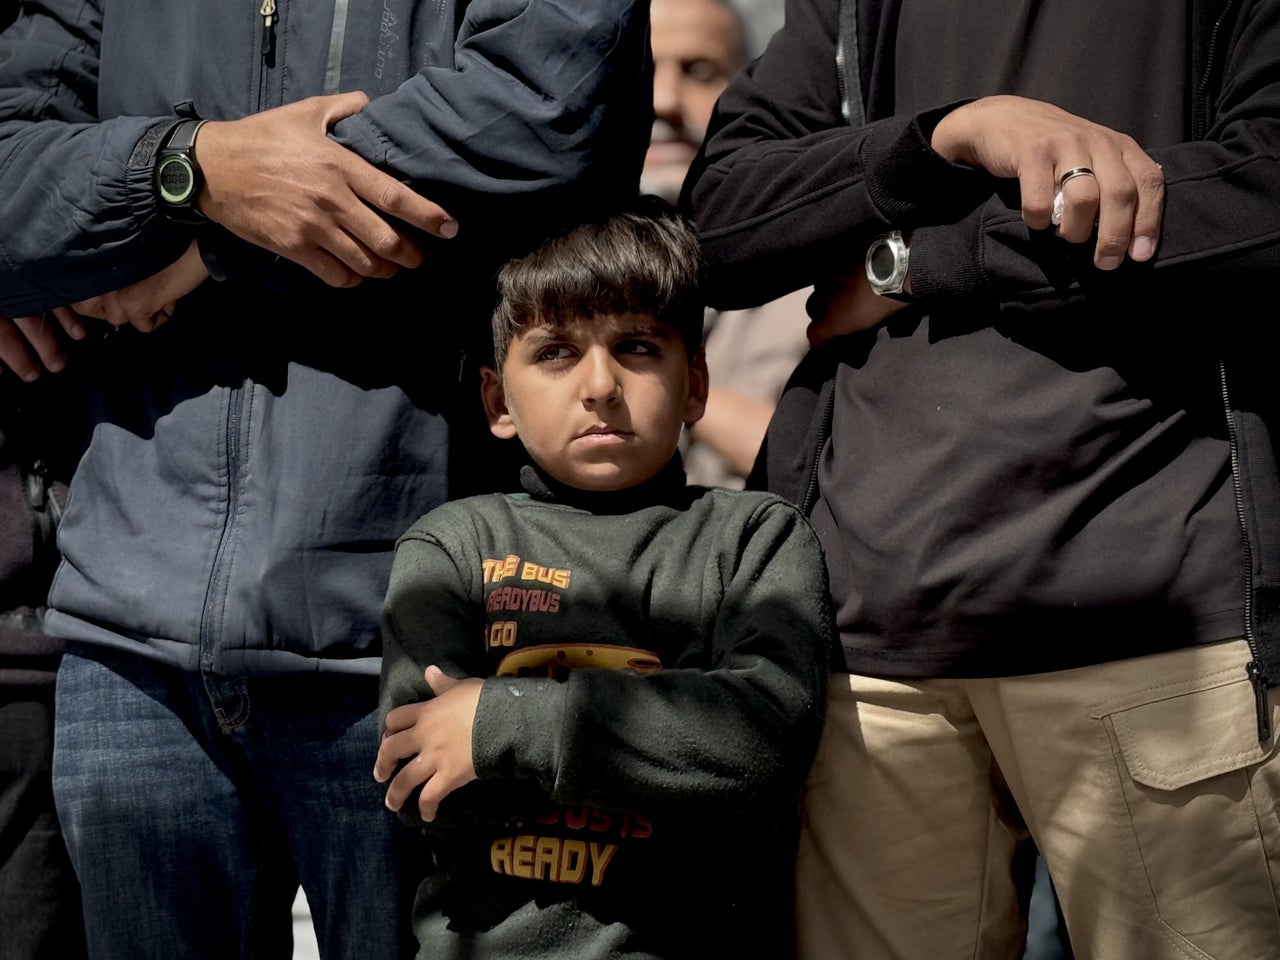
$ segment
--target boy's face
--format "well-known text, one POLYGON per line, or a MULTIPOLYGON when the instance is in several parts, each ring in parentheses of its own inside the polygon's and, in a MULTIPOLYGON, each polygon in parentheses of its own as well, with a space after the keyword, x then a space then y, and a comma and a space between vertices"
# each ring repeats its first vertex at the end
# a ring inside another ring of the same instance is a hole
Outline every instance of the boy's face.
POLYGON ((540 467, 560 482, 582 490, 609 491, 635 486, 657 475, 675 452, 683 425, 700 419, 705 407, 708 381, 705 360, 700 352, 691 362, 677 331, 650 316, 600 316, 562 326, 533 326, 522 329, 511 342, 501 377, 490 368, 483 371, 482 394, 492 433, 506 440, 517 436, 540 467))

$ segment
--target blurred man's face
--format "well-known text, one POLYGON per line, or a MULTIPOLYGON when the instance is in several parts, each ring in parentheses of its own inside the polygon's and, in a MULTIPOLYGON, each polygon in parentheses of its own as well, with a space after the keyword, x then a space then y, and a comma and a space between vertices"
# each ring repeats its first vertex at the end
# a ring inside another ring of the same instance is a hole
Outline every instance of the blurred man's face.
POLYGON ((675 200, 690 164, 704 136, 715 101, 743 62, 743 33, 736 14, 721 0, 651 0, 651 41, 655 72, 654 89, 655 122, 642 176, 642 190, 675 200))

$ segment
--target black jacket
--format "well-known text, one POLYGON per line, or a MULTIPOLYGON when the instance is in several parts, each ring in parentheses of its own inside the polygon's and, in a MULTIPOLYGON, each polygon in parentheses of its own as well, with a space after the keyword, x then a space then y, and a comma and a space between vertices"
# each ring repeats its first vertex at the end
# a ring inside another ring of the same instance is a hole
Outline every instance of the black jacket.
MULTIPOLYGON (((893 116, 893 61, 897 0, 864 0, 856 5, 858 82, 865 122, 848 124, 842 114, 843 77, 836 58, 842 16, 837 0, 790 0, 786 24, 765 55, 734 82, 722 97, 705 146, 686 184, 686 198, 698 219, 715 304, 728 307, 756 303, 850 268, 850 251, 862 251, 871 237, 891 227, 911 230, 911 284, 919 298, 978 298, 1011 313, 1053 310, 1101 290, 1196 319, 1207 349, 1219 353, 1245 551, 1246 627, 1258 689, 1280 682, 1280 484, 1275 461, 1275 430, 1280 427, 1274 369, 1261 348, 1267 327, 1254 319, 1254 296, 1266 297, 1280 271, 1280 4, 1273 0, 1196 0, 1191 7, 1188 142, 1150 152, 1165 170, 1166 202, 1159 250, 1153 261, 1102 275, 1063 244, 1045 244, 1021 220, 1016 196, 983 171, 948 163, 929 148, 932 129, 952 104, 914 116, 893 116)), ((757 481, 812 506, 814 466, 824 435, 830 370, 822 353, 803 364, 771 427, 772 438, 758 467, 757 481)))

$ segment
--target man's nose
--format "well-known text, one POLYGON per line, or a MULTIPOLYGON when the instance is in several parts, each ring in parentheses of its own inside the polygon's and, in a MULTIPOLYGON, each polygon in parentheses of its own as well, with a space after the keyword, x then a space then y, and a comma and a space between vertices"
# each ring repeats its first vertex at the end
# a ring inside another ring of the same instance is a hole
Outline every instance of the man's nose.
POLYGON ((653 100, 655 117, 664 120, 678 129, 683 126, 683 118, 681 92, 682 73, 680 64, 672 60, 655 61, 653 100))

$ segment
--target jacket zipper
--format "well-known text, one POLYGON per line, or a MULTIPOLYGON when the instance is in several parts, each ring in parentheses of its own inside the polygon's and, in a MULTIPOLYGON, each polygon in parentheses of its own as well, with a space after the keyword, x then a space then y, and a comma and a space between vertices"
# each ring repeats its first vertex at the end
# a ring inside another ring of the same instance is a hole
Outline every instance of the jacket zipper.
POLYGON ((1269 741, 1272 732, 1268 699, 1269 682, 1259 663, 1256 637, 1253 627, 1252 583, 1253 579, 1251 538, 1244 517, 1244 501, 1240 478, 1240 464, 1237 434, 1231 409, 1225 362, 1221 357, 1219 363, 1220 384, 1227 422, 1234 501, 1242 538, 1244 557, 1244 637, 1252 658, 1245 668, 1254 691, 1257 714, 1258 738, 1260 742, 1269 741))
POLYGON ((851 111, 845 76, 844 51, 844 36, 839 36, 837 40, 836 53, 836 70, 842 118, 847 125, 851 122, 851 111))
POLYGON ((273 69, 275 58, 275 26, 277 18, 276 13, 277 5, 275 0, 263 0, 258 14, 262 17, 261 45, 261 56, 264 67, 273 69))
POLYGON ((1211 33, 1203 71, 1197 92, 1197 106, 1195 120, 1197 128, 1193 133, 1195 139, 1201 139, 1206 135, 1208 128, 1208 98, 1213 78, 1222 29, 1236 6, 1236 0, 1227 0, 1214 23, 1211 33))
MULTIPOLYGON (((1259 743, 1268 741, 1273 733, 1267 694, 1272 683, 1261 667, 1253 621, 1253 585, 1252 546, 1244 511, 1244 500, 1240 477, 1240 461, 1237 432, 1232 414, 1225 359, 1220 356, 1218 365, 1220 386, 1228 434, 1234 503, 1242 537, 1244 577, 1244 638, 1250 653, 1250 662, 1246 664, 1246 672, 1254 692, 1259 743)), ((1208 132, 1208 100, 1224 26, 1236 5, 1235 0, 1228 0, 1213 25, 1203 71, 1197 91, 1196 129, 1192 134, 1197 139, 1202 139, 1208 132)))
POLYGON ((835 374, 832 375, 831 388, 826 401, 815 447, 808 481, 801 504, 801 512, 807 519, 816 505, 819 482, 819 471, 822 454, 831 432, 834 412, 835 394, 835 374))
POLYGON ((227 495, 226 508, 206 595, 204 615, 201 622, 200 641, 200 658, 202 670, 214 670, 215 631, 221 634, 224 617, 225 597, 223 572, 227 559, 234 520, 238 507, 240 462, 240 435, 244 390, 241 385, 231 389, 228 401, 228 412, 225 432, 227 475, 227 495))
POLYGON ((37 544, 37 554, 53 546, 62 515, 63 509, 53 492, 53 485, 49 477, 48 469, 43 460, 36 460, 31 466, 30 470, 19 469, 24 478, 27 498, 35 517, 37 544))
MULTIPOLYGON (((227 495, 226 508, 207 588, 199 635, 201 670, 213 670, 217 636, 223 629, 225 606, 224 576, 239 501, 241 464, 241 434, 248 388, 243 384, 230 388, 224 436, 227 477, 227 495)), ((262 112, 266 107, 269 71, 274 65, 275 24, 278 19, 276 0, 262 0, 258 13, 263 18, 261 38, 261 63, 256 101, 256 112, 262 112)))

